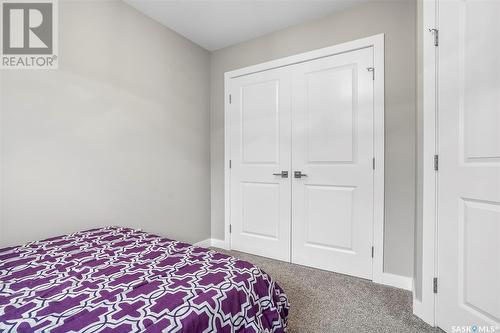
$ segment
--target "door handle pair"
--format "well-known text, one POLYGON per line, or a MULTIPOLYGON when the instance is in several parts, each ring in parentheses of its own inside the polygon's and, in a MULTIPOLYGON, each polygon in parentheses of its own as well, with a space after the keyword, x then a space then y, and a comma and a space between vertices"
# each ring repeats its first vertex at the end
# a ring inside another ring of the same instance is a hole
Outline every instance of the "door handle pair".
MULTIPOLYGON (((303 177, 307 177, 307 174, 305 174, 300 171, 294 171, 294 178, 299 178, 299 179, 303 177)), ((277 176, 281 176, 283 178, 288 178, 288 171, 287 171, 284 170, 279 173, 273 173, 273 175, 277 176)))

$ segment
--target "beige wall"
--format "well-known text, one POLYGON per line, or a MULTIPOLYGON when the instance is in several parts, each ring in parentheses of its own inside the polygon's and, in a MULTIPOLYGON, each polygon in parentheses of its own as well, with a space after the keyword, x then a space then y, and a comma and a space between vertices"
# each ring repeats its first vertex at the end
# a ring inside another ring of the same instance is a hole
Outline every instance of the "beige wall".
POLYGON ((119 1, 60 1, 60 70, 20 70, 2 71, 1 86, 2 189, 2 218, 0 247, 93 227, 107 225, 132 226, 177 239, 193 242, 210 237, 209 94, 209 52, 199 47, 119 1))
POLYGON ((292 27, 243 43, 213 52, 211 58, 211 199, 211 233, 213 238, 222 239, 224 235, 224 195, 223 186, 224 140, 223 101, 224 95, 223 76, 224 72, 267 61, 380 33, 386 33, 385 62, 385 96, 386 100, 385 117, 386 130, 385 163, 385 200, 385 252, 384 265, 387 272, 408 276, 412 276, 415 209, 415 182, 416 88, 415 84, 416 68, 416 2, 411 0, 398 1, 375 1, 336 13, 319 20, 292 27))

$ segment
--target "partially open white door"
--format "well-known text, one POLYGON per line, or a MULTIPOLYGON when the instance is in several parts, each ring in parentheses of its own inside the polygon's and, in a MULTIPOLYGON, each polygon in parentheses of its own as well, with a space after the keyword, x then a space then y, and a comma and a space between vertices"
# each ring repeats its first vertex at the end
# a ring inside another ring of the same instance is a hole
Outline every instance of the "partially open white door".
POLYGON ((373 197, 373 116, 373 48, 365 48, 297 65, 294 70, 292 114, 292 164, 293 170, 292 191, 293 195, 292 214, 292 262, 370 279, 372 278, 373 197))
POLYGON ((438 326, 448 332, 492 332, 500 328, 500 1, 460 1, 439 1, 439 23, 438 124, 439 169, 438 174, 438 274, 437 319, 438 326))
POLYGON ((275 69, 235 78, 230 81, 231 100, 229 111, 231 134, 231 186, 230 190, 231 200, 231 245, 232 249, 286 261, 290 261, 290 211, 291 193, 289 172, 290 168, 290 71, 282 69, 275 69))

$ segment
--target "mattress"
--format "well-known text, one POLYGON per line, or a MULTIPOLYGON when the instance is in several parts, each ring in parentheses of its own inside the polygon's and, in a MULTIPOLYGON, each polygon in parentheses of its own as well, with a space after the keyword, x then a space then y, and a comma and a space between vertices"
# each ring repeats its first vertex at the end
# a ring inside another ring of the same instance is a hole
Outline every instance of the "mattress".
POLYGON ((89 230, 30 243, 23 246, 0 249, 0 332, 230 332, 285 332, 289 307, 285 293, 269 275, 251 263, 211 250, 164 238, 133 229, 116 227, 89 230))

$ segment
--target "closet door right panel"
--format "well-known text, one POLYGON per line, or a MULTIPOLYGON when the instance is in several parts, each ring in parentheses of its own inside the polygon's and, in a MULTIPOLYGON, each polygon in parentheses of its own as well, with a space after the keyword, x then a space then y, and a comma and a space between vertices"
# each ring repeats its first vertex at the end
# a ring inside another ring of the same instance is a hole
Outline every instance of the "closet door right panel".
POLYGON ((372 275, 373 192, 373 74, 368 70, 373 64, 373 48, 366 48, 307 62, 294 66, 292 89, 292 237, 292 262, 300 264, 370 279, 372 275))

